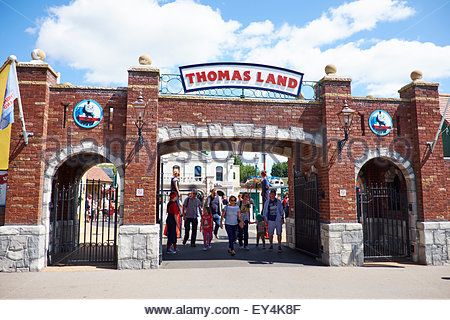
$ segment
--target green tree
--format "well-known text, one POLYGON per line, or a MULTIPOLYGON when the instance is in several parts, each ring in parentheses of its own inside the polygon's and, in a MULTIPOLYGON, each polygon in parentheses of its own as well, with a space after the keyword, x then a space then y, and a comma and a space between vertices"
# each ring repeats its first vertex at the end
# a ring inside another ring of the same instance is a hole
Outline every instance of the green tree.
POLYGON ((287 177, 288 175, 288 163, 286 162, 278 162, 280 163, 275 163, 272 167, 271 174, 272 176, 281 177, 287 177))
POLYGON ((255 166, 254 165, 246 164, 243 163, 241 158, 239 155, 235 155, 234 158, 234 164, 240 166, 240 181, 243 182, 247 181, 251 176, 259 175, 260 170, 255 170, 255 166))
POLYGON ((247 181, 251 176, 259 175, 259 169, 255 169, 255 166, 253 165, 240 165, 240 181, 243 182, 247 181))

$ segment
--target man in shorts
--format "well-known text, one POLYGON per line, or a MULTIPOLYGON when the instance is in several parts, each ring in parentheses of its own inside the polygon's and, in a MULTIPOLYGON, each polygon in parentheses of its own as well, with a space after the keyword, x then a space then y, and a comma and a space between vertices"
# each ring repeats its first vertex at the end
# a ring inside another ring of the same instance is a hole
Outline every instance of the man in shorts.
POLYGON ((282 226, 284 223, 284 211, 283 206, 280 200, 276 198, 276 190, 272 189, 270 192, 268 201, 265 202, 263 211, 264 219, 267 222, 268 226, 269 239, 270 245, 269 249, 273 249, 273 238, 274 232, 276 229, 278 244, 278 252, 282 252, 281 242, 282 226))

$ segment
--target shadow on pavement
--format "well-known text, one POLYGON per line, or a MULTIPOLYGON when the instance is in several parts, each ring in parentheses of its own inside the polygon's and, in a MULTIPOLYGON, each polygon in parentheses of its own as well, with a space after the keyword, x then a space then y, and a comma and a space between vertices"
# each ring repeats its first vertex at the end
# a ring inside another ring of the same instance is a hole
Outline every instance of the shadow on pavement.
POLYGON ((268 249, 268 244, 266 241, 266 249, 258 248, 255 247, 255 242, 250 242, 249 246, 249 250, 239 249, 239 245, 235 245, 236 256, 232 256, 227 252, 228 244, 227 240, 222 237, 211 244, 213 248, 203 251, 203 241, 199 240, 196 247, 191 247, 189 241, 186 245, 178 244, 178 252, 174 254, 166 252, 166 246, 163 247, 163 259, 162 268, 170 268, 221 267, 267 266, 274 265, 279 266, 283 265, 290 266, 322 266, 322 264, 311 257, 283 245, 283 251, 278 253, 276 244, 273 251, 268 249))

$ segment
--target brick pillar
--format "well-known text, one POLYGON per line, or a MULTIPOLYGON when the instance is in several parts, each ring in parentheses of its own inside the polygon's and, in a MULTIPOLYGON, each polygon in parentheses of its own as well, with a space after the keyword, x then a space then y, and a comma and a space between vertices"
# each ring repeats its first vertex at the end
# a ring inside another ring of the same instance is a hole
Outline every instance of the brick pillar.
POLYGON ((158 117, 159 70, 149 66, 142 66, 128 69, 128 89, 126 129, 125 178, 124 201, 124 215, 123 220, 124 224, 120 228, 119 232, 118 265, 119 269, 139 269, 156 268, 159 264, 159 227, 156 223, 157 175, 157 139, 158 117), (135 124, 139 110, 133 107, 141 94, 145 106, 144 125, 142 130, 144 143, 141 147, 138 141, 138 130, 135 124), (137 196, 138 189, 143 190, 143 196, 137 196))
MULTIPOLYGON (((325 211, 321 212, 323 222, 356 222, 356 216, 354 164, 347 156, 347 152, 348 142, 344 147, 341 153, 338 155, 337 145, 337 141, 344 138, 344 132, 342 128, 337 115, 342 109, 346 100, 349 107, 352 108, 351 85, 351 79, 327 76, 320 80, 323 113, 323 122, 325 134, 323 162, 319 172, 322 186, 325 193, 325 198, 323 201, 325 211), (346 196, 340 196, 340 190, 345 190, 346 196)), ((351 130, 348 138, 351 138, 351 130)))
POLYGON ((410 100, 413 149, 412 161, 416 177, 417 205, 419 221, 417 225, 419 232, 419 262, 426 264, 440 265, 450 261, 450 209, 448 205, 448 191, 445 184, 448 173, 443 156, 443 148, 441 136, 438 140, 432 154, 428 142, 433 141, 440 124, 441 116, 439 109, 439 99, 438 84, 424 82, 417 79, 399 90, 401 98, 410 100))
POLYGON ((23 140, 18 109, 15 110, 15 122, 12 127, 9 170, 8 171, 8 187, 6 205, 5 226, 0 227, 0 271, 12 272, 17 271, 37 271, 45 266, 45 254, 46 230, 41 220, 44 168, 44 153, 47 135, 47 123, 49 103, 49 86, 56 83, 57 75, 48 64, 36 60, 32 63, 19 63, 17 69, 25 121, 28 132, 34 134, 29 139, 29 144, 25 145, 23 140))
POLYGON ((25 146, 23 139, 18 109, 15 110, 15 122, 12 127, 9 168, 8 173, 8 186, 5 222, 6 225, 20 224, 27 225, 35 225, 39 223, 42 209, 42 189, 44 166, 43 156, 46 143, 49 100, 49 85, 56 83, 56 73, 46 64, 19 63, 17 69, 25 121, 28 132, 33 133, 29 140, 29 144, 25 146))
MULTIPOLYGON (((328 75, 320 80, 320 95, 322 99, 322 108, 324 132, 324 142, 322 164, 318 169, 320 189, 324 191, 324 199, 320 199, 321 217, 321 229, 322 263, 332 266, 362 265, 364 257, 363 250, 363 240, 362 225, 356 222, 357 218, 356 212, 355 175, 354 163, 347 156, 348 142, 339 155, 338 151, 337 142, 345 137, 337 114, 342 110, 346 100, 349 107, 352 108, 351 85, 351 79, 338 77, 334 75, 328 75)), ((350 127, 349 139, 351 139, 352 132, 350 127)), ((357 125, 354 120, 353 126, 357 125)))

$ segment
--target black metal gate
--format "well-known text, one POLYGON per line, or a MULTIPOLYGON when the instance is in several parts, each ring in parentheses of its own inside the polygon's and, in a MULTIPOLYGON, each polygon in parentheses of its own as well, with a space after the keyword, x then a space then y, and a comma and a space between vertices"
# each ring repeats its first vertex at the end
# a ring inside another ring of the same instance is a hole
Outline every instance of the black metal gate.
POLYGON ((64 185, 54 184, 50 223, 50 238, 48 254, 48 265, 88 264, 93 263, 113 263, 117 261, 117 247, 116 243, 118 222, 118 189, 110 184, 99 181, 90 180, 83 183, 64 185))
POLYGON ((394 187, 380 184, 381 185, 370 185, 364 190, 357 190, 358 221, 363 224, 364 250, 364 254, 365 258, 395 257, 406 257, 410 256, 409 239, 408 206, 406 192, 394 187))
POLYGON ((319 256, 320 252, 320 217, 317 187, 317 174, 312 174, 307 178, 300 173, 302 172, 294 171, 294 185, 295 207, 295 236, 296 248, 314 256, 319 256))

